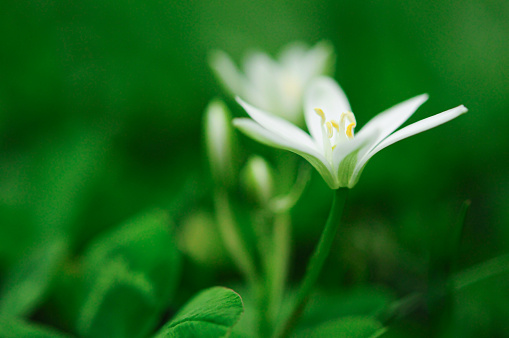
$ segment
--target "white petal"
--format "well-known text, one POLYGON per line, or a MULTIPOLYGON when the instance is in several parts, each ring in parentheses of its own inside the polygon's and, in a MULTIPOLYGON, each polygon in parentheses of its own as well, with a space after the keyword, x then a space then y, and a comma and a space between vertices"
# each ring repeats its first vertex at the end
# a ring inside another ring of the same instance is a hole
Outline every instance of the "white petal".
POLYGON ((323 110, 328 120, 334 119, 339 121, 341 113, 351 111, 351 109, 347 97, 339 86, 333 79, 326 77, 320 77, 312 81, 306 92, 304 101, 306 125, 317 144, 321 144, 322 140, 321 128, 321 117, 317 115, 314 109, 319 108, 323 110))
POLYGON ((231 94, 236 95, 243 95, 242 90, 242 76, 234 63, 230 57, 225 52, 218 50, 212 52, 209 56, 209 62, 210 66, 223 85, 231 94))
POLYGON ((365 134, 370 134, 375 130, 379 130, 379 135, 378 139, 374 140, 373 148, 381 141, 393 132, 405 122, 428 98, 428 94, 423 94, 410 99, 409 99, 394 106, 377 115, 373 118, 358 132, 356 136, 362 136, 365 134))
POLYGON ((310 48, 305 44, 301 42, 295 42, 286 46, 284 50, 280 54, 279 61, 281 66, 287 71, 299 77, 303 83, 306 83, 314 77, 322 75, 325 75, 325 72, 331 69, 334 61, 333 58, 334 51, 332 45, 326 41, 322 41, 310 48))
POLYGON ((252 106, 241 99, 237 97, 237 100, 251 117, 264 128, 279 136, 281 138, 293 144, 299 144, 299 147, 306 148, 308 152, 314 151, 315 153, 318 149, 310 136, 302 130, 289 122, 276 116, 270 114, 252 106))
POLYGON ((305 56, 308 50, 308 46, 304 43, 300 41, 297 41, 286 45, 279 54, 278 59, 281 65, 293 67, 299 65, 305 56))
POLYGON ((333 152, 333 161, 334 169, 337 171, 342 160, 352 152, 359 151, 359 158, 362 158, 366 147, 367 149, 378 136, 376 132, 369 135, 365 135, 357 136, 352 139, 337 145, 333 152))
POLYGON ((353 139, 338 145, 333 154, 333 164, 340 186, 346 186, 350 188, 354 186, 349 183, 354 173, 358 161, 362 158, 366 151, 378 136, 378 131, 373 132, 373 133, 359 137, 357 136, 353 139))
POLYGON ((244 60, 244 70, 246 77, 252 84, 257 90, 265 91, 269 91, 272 85, 274 77, 273 71, 277 68, 277 64, 267 54, 260 52, 252 52, 248 54, 244 60))
POLYGON ((338 189, 337 181, 332 173, 331 167, 322 155, 316 151, 288 141, 276 134, 264 128, 264 127, 252 120, 247 118, 237 118, 233 120, 234 127, 235 126, 248 136, 260 142, 269 146, 294 152, 307 160, 321 175, 329 186, 333 189, 338 189))
POLYGON ((274 71, 277 67, 274 61, 267 55, 261 52, 250 52, 244 59, 243 67, 244 69, 245 75, 242 79, 242 86, 244 90, 241 94, 242 97, 258 107, 267 110, 274 106, 274 100, 278 98, 274 97, 275 86, 274 81, 274 71))
POLYGON ((305 74, 307 82, 313 78, 313 77, 321 75, 326 75, 333 70, 335 61, 334 54, 334 49, 331 43, 326 41, 322 41, 313 46, 306 55, 305 64, 303 73, 305 74))
POLYGON ((407 126, 387 137, 361 159, 357 164, 356 171, 360 171, 370 158, 378 152, 386 147, 406 138, 430 129, 445 123, 467 112, 467 108, 462 105, 427 118, 407 126))

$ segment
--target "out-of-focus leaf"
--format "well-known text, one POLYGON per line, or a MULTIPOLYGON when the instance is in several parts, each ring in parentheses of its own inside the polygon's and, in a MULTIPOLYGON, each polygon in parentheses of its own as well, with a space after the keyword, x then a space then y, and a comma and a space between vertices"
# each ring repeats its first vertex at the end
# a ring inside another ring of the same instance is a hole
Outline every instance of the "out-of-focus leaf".
POLYGON ((67 251, 67 247, 64 239, 55 239, 33 250, 28 256, 21 259, 18 264, 13 267, 11 273, 7 278, 0 294, 0 315, 5 316, 24 316, 29 314, 40 303, 58 270, 59 265, 63 259, 67 251))
POLYGON ((90 244, 90 249, 84 254, 83 265, 86 274, 93 278, 96 271, 102 267, 107 262, 118 257, 122 257, 131 271, 144 273, 151 284, 153 284, 155 296, 161 303, 166 304, 170 301, 179 279, 180 269, 180 258, 174 237, 169 217, 164 211, 154 210, 134 218, 110 232, 100 237, 90 244))
POLYGON ((85 286, 88 291, 85 295, 77 322, 78 330, 83 336, 126 337, 146 336, 155 326, 166 306, 170 303, 180 276, 180 257, 172 234, 170 221, 166 212, 156 210, 138 216, 92 242, 89 250, 85 252, 82 264, 85 286))
POLYGON ((77 325, 79 334, 85 337, 136 337, 145 336, 156 318, 154 314, 157 302, 154 293, 153 287, 143 274, 129 271, 126 262, 119 258, 102 266, 102 270, 98 272, 96 280, 80 312, 77 325))
POLYGON ((11 318, 0 317, 0 337, 7 338, 18 338, 22 337, 41 338, 63 338, 68 336, 58 332, 55 330, 41 326, 26 322, 22 320, 11 318))
POLYGON ((395 296, 387 289, 370 286, 358 287, 338 293, 339 292, 320 292, 312 296, 301 319, 300 327, 309 327, 338 318, 346 316, 375 316, 379 314, 395 300, 395 296))
POLYGON ((348 338, 372 338, 377 337, 386 332, 381 323, 372 317, 350 316, 325 323, 315 328, 297 333, 296 337, 308 338, 335 337, 339 338, 343 337, 348 338))
POLYGON ((188 302, 164 328, 157 333, 156 337, 223 337, 227 335, 243 313, 243 304, 240 296, 232 290, 221 287, 214 287, 201 292, 188 302))

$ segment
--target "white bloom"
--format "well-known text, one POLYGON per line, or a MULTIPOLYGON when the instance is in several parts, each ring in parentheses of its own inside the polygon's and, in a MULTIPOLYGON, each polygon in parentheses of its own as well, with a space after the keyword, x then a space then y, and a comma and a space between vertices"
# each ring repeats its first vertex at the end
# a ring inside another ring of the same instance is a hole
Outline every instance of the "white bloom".
POLYGON ((312 79, 321 75, 327 75, 332 69, 334 58, 333 48, 329 43, 321 42, 310 48, 301 43, 294 43, 287 46, 280 54, 277 60, 272 59, 269 55, 259 52, 253 52, 246 57, 243 64, 243 72, 240 71, 228 55, 220 50, 211 54, 210 63, 213 70, 224 86, 229 92, 264 110, 270 110, 270 112, 298 125, 303 124, 302 99, 305 88, 312 79))
POLYGON ((356 121, 345 94, 335 81, 326 77, 321 77, 312 82, 305 94, 305 119, 310 135, 287 121, 250 105, 238 98, 238 102, 242 105, 252 119, 240 118, 234 120, 234 124, 247 135, 261 142, 274 147, 289 150, 302 156, 314 166, 333 190, 342 187, 350 188, 355 185, 367 161, 378 152, 391 144, 449 121, 466 112, 466 108, 462 105, 414 123, 394 132, 400 126, 428 99, 428 95, 424 94, 405 101, 377 115, 370 121, 354 136, 356 121))

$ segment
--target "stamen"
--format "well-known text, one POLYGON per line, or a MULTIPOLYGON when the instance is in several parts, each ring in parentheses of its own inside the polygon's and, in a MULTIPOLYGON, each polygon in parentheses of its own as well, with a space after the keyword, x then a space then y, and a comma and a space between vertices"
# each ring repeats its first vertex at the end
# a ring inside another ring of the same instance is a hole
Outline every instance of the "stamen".
POLYGON ((346 129, 346 133, 349 138, 353 138, 353 129, 356 125, 355 121, 354 123, 350 123, 347 127, 346 129))
POLYGON ((333 134, 333 131, 331 122, 326 122, 327 132, 327 134, 328 138, 332 138, 333 134))
POLYGON ((337 121, 333 120, 330 121, 333 127, 339 132, 339 125, 337 121))
POLYGON ((320 116, 322 120, 322 124, 325 123, 325 119, 326 121, 325 115, 322 109, 318 108, 316 108, 314 109, 316 113, 320 116))

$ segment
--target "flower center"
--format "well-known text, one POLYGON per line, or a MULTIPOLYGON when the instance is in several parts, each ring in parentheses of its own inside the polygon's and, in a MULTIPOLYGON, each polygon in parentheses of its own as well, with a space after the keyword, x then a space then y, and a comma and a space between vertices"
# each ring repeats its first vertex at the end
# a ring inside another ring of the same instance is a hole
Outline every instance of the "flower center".
POLYGON ((327 121, 325 114, 321 108, 315 108, 315 112, 321 117, 322 129, 323 133, 327 136, 333 149, 340 143, 346 140, 354 139, 354 129, 356 125, 355 115, 351 112, 343 112, 340 117, 339 121, 330 119, 332 120, 327 121))
POLYGON ((301 96, 302 88, 301 82, 299 78, 287 71, 282 76, 282 90, 286 97, 290 98, 293 100, 301 96))

